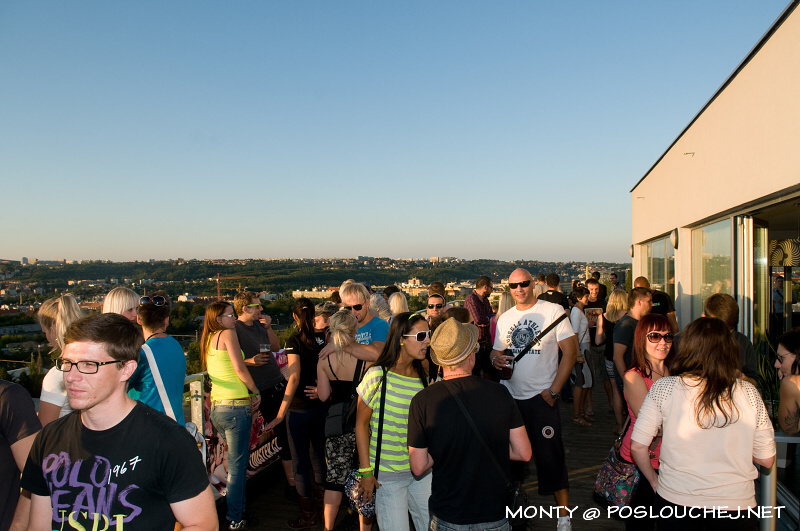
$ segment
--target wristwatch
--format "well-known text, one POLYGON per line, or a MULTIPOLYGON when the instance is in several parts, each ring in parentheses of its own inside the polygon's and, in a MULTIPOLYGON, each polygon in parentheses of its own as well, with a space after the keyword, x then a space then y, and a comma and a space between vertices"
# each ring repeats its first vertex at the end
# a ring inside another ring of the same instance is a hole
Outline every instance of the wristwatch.
POLYGON ((558 393, 553 392, 552 390, 548 388, 548 390, 551 396, 554 400, 557 400, 561 398, 561 395, 558 393))

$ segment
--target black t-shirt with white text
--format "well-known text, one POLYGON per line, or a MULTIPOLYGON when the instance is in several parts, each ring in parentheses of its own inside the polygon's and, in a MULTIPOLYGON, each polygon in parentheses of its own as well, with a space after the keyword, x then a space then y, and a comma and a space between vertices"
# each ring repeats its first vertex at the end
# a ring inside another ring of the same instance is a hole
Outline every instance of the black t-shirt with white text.
POLYGON ((127 531, 173 529, 176 521, 169 504, 191 499, 206 489, 209 483, 203 460, 195 442, 183 427, 165 415, 138 401, 129 414, 114 427, 101 431, 93 431, 82 425, 80 412, 76 411, 49 424, 37 435, 26 463, 21 482, 22 487, 39 496, 49 496, 53 508, 52 529, 115 529, 127 531))

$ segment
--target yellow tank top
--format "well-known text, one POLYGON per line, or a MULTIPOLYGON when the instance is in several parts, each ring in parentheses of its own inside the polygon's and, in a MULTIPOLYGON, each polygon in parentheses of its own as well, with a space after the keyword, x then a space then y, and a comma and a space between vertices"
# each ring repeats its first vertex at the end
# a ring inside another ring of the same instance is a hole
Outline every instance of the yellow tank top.
MULTIPOLYGON (((213 348, 213 336, 212 343, 208 349, 206 363, 208 374, 212 382, 211 395, 211 400, 229 400, 247 398, 249 395, 249 390, 236 373, 226 350, 220 350, 213 348)), ((244 355, 242 351, 242 359, 244 359, 244 355)))

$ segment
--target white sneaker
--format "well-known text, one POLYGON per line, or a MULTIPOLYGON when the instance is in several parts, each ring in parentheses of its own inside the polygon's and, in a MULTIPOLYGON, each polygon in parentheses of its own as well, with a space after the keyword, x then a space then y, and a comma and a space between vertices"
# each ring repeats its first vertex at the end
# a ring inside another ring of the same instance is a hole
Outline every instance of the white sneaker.
POLYGON ((557 531, 572 531, 571 522, 569 518, 567 517, 559 517, 558 520, 557 531))

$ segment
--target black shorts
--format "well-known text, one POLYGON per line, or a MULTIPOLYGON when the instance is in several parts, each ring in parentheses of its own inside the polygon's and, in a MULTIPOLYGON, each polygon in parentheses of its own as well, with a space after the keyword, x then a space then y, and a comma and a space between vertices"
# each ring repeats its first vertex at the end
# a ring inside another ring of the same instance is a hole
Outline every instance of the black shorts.
MULTIPOLYGON (((552 494, 557 491, 569 488, 564 446, 562 441, 560 412, 557 404, 553 406, 548 405, 540 393, 532 398, 524 400, 515 400, 523 419, 532 447, 537 470, 538 490, 539 495, 552 494)), ((512 461, 512 480, 524 480, 524 462, 512 461)))

